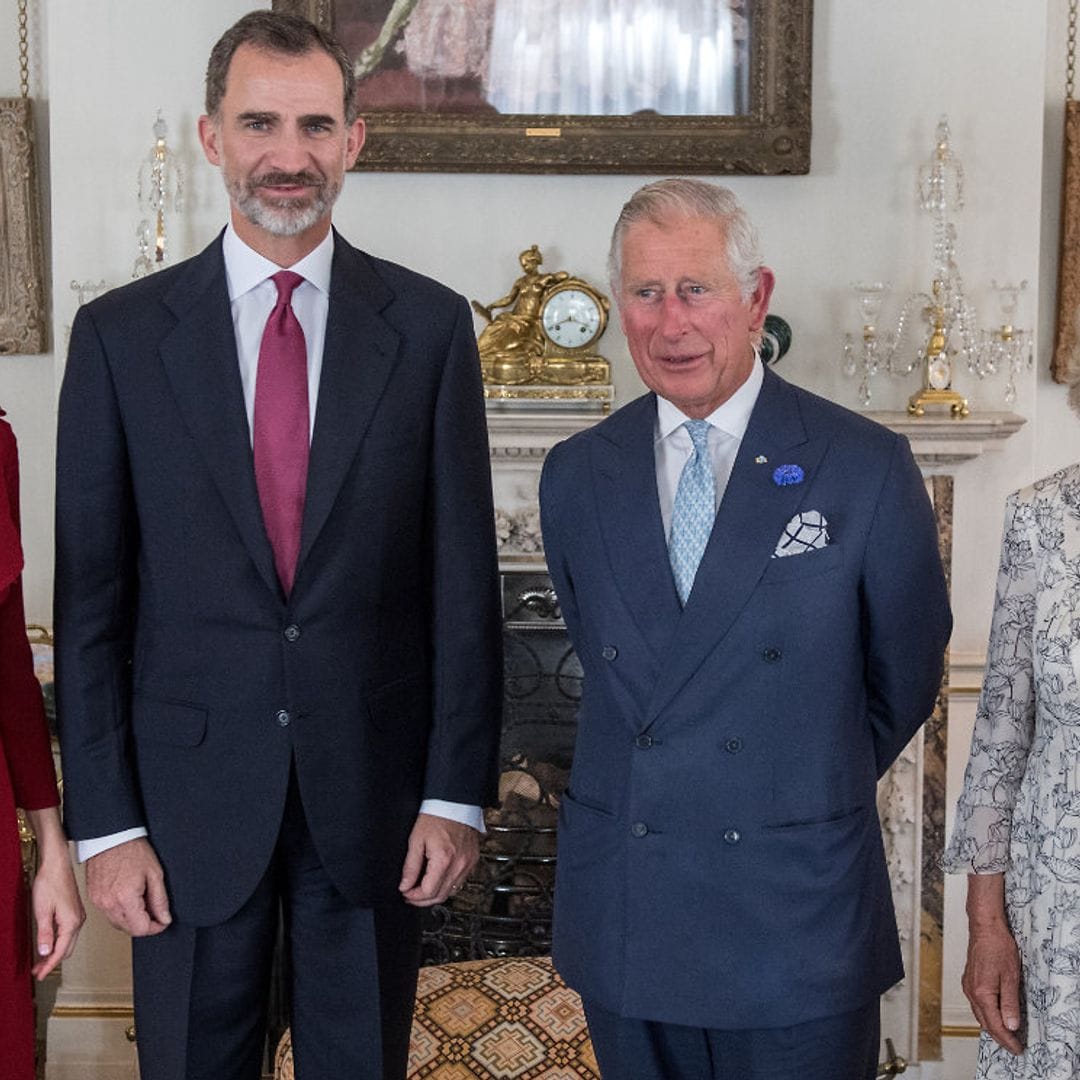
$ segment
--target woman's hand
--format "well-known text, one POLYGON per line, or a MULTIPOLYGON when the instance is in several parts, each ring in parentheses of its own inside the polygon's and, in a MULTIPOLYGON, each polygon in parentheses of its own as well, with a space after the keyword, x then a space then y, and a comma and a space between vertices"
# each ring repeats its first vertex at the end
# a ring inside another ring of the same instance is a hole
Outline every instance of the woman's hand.
POLYGON ((1018 1034, 1021 1026, 1020 991, 1021 967, 1018 947, 1008 925, 1004 901, 1004 874, 969 875, 967 908, 969 923, 969 936, 967 961, 962 979, 962 988, 981 1027, 1002 1047, 1018 1056, 1024 1048, 1018 1034))
POLYGON ((58 808, 53 807, 27 812, 37 838, 39 857, 39 866, 32 885, 31 902, 36 932, 34 949, 37 960, 32 967, 32 973, 40 982, 63 960, 72 955, 80 928, 85 920, 85 913, 73 872, 66 838, 62 829, 58 808))

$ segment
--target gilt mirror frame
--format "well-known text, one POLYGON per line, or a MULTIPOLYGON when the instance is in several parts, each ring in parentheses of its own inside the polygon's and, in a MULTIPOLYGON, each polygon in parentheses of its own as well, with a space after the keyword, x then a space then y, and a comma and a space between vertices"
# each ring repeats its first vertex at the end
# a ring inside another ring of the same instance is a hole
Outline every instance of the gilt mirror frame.
MULTIPOLYGON (((728 175, 803 174, 809 172, 811 123, 811 41, 813 0, 755 0, 750 7, 748 106, 743 114, 714 116, 682 116, 648 113, 614 116, 516 115, 464 112, 364 111, 368 139, 355 167, 359 171, 436 172, 690 174, 728 175)), ((343 0, 273 0, 272 10, 302 15, 333 34, 336 14, 343 0)))
POLYGON ((0 355, 44 353, 48 346, 45 270, 39 195, 37 181, 32 105, 28 98, 0 98, 0 233, 4 249, 0 252, 0 355))
POLYGON ((1056 382, 1071 385, 1080 381, 1080 323, 1077 316, 1080 311, 1080 100, 1069 99, 1065 103, 1065 120, 1064 159, 1057 309, 1055 342, 1051 362, 1051 375, 1056 382))

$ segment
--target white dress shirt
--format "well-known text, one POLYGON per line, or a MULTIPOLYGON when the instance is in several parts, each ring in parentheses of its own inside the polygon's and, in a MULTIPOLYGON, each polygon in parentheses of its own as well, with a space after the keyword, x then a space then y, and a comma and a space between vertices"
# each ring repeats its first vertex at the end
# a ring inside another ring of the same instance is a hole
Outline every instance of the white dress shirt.
MULTIPOLYGON (((249 431, 253 431, 254 402, 259 351, 266 322, 277 300, 277 289, 270 277, 282 268, 246 245, 235 232, 230 222, 223 237, 223 254, 249 431)), ((307 349, 310 434, 314 431, 329 302, 329 293, 334 239, 330 231, 315 249, 289 269, 305 278, 292 293, 291 307, 303 331, 307 349)), ((462 823, 485 832, 481 807, 427 798, 421 803, 420 812, 462 823)), ((127 841, 148 835, 144 827, 136 827, 105 836, 76 842, 76 855, 80 862, 127 841)))
MULTIPOLYGON (((716 484, 716 508, 719 506, 764 379, 764 367, 757 359, 749 376, 732 395, 705 419, 710 425, 708 433, 708 448, 716 484)), ((673 508, 678 485, 684 466, 693 454, 693 444, 688 431, 683 425, 690 419, 669 401, 658 396, 654 444, 657 486, 665 537, 670 537, 673 508)))
MULTIPOLYGON (((223 254, 249 432, 253 431, 254 402, 260 345, 267 321, 277 301, 277 288, 270 278, 282 268, 245 244, 229 224, 223 238, 223 254)), ((310 433, 313 433, 321 374, 333 253, 333 233, 329 232, 319 246, 289 269, 305 278, 292 293, 291 307, 303 331, 307 350, 310 433)))

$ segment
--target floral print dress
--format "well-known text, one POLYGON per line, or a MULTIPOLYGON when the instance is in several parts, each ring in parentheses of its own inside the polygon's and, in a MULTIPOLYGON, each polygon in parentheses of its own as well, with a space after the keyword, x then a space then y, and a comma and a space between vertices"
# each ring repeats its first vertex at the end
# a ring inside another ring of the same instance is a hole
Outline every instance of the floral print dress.
POLYGON ((986 671, 954 833, 944 859, 945 870, 955 873, 1005 873, 1006 908, 1022 957, 1026 1051, 1017 1058, 982 1033, 976 1080, 1065 1080, 1080 1076, 1080 464, 1068 467, 1009 497, 986 671))

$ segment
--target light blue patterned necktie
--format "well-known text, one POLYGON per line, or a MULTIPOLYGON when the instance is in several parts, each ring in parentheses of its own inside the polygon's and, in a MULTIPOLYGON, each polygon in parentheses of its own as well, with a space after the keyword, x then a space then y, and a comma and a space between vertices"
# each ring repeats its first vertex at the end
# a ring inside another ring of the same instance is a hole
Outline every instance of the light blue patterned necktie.
POLYGON ((669 544, 669 555, 677 590, 681 603, 685 606, 693 585, 696 573, 711 532, 715 515, 715 478, 708 450, 709 423, 704 420, 691 420, 684 423, 692 441, 694 453, 687 461, 681 474, 674 503, 669 544))

